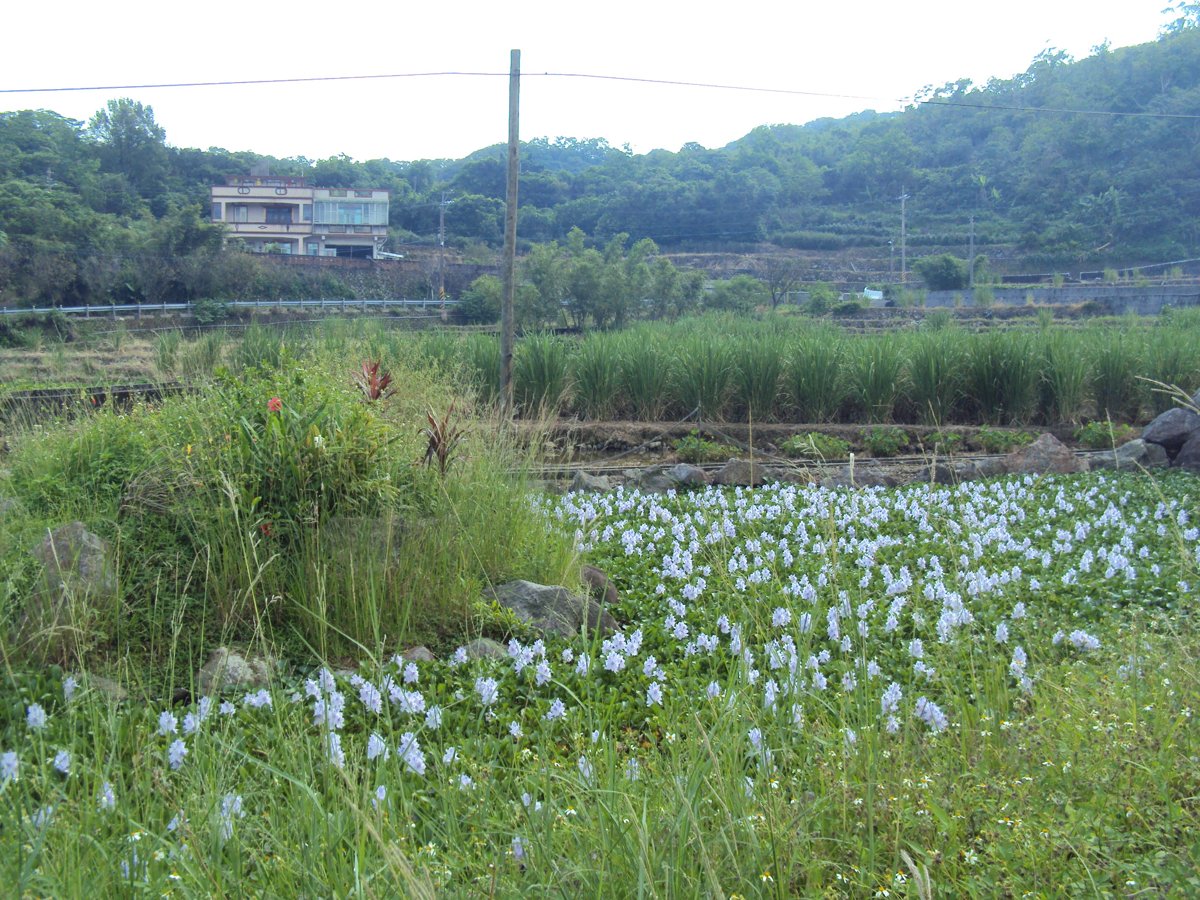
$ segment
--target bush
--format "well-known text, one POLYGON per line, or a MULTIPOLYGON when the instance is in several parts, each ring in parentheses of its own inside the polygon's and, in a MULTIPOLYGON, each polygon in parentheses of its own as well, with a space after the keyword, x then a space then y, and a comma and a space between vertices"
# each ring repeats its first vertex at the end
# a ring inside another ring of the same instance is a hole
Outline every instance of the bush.
POLYGON ((467 289, 461 294, 457 308, 458 318, 469 324, 490 324, 498 321, 500 317, 503 285, 500 279, 492 275, 482 275, 475 279, 467 289))
POLYGON ((900 450, 908 446, 909 442, 908 436, 904 429, 896 427, 888 427, 876 426, 863 431, 861 437, 865 447, 873 457, 890 457, 898 455, 900 450))
POLYGON ((967 265, 963 260, 946 253, 937 256, 925 257, 914 262, 913 268, 931 290, 961 290, 967 288, 969 279, 967 265))
POLYGON ((706 439, 698 431, 694 430, 687 435, 673 442, 673 447, 680 461, 693 464, 700 464, 724 460, 729 458, 735 453, 734 448, 706 439))
POLYGON ((835 436, 819 432, 792 435, 779 445, 779 449, 785 456, 820 461, 843 459, 848 457, 851 446, 849 442, 835 436))
POLYGON ((922 440, 922 445, 934 454, 951 455, 962 449, 964 444, 964 437, 960 433, 939 431, 931 434, 922 440))
POLYGON ((1083 446, 1089 449, 1098 450, 1111 449, 1133 440, 1139 436, 1139 430, 1123 423, 1114 425, 1110 420, 1090 422, 1075 431, 1075 439, 1083 446))
POLYGON ((985 452, 994 453, 1006 453, 1017 447, 1031 443, 1034 439, 1032 434, 1022 431, 1013 432, 996 429, 984 425, 980 427, 975 440, 985 452))

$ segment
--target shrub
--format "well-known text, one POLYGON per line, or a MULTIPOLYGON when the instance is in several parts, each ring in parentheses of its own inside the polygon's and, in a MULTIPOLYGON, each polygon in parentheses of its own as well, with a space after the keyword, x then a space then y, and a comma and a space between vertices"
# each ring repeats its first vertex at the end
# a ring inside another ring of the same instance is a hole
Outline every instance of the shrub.
POLYGON ((817 432, 793 435, 779 444, 779 449, 785 456, 820 461, 843 459, 848 457, 851 446, 849 442, 835 436, 817 432))
POLYGON ((905 361, 896 343, 890 339, 874 339, 869 342, 861 342, 855 348, 857 352, 850 366, 851 383, 857 399, 863 408, 868 422, 876 423, 888 421, 892 416, 895 401, 904 387, 905 361))
POLYGON ((952 455, 962 449, 964 442, 964 437, 960 433, 939 431, 931 434, 922 440, 922 445, 930 450, 934 454, 952 455))
POLYGON ((985 452, 994 453, 1006 453, 1018 447, 1031 443, 1034 439, 1031 433, 1023 431, 1010 431, 994 429, 984 425, 979 428, 976 438, 977 443, 985 452))
POLYGON ((931 290, 962 290, 968 286, 968 274, 966 262, 949 254, 941 254, 936 256, 926 257, 916 260, 913 265, 913 269, 924 281, 931 290))
POLYGON ((673 447, 680 461, 693 464, 702 464, 727 459, 734 453, 734 449, 726 445, 711 441, 702 436, 698 431, 694 430, 687 435, 673 442, 673 447))
POLYGON ((549 334, 536 334, 525 337, 518 343, 514 353, 513 368, 514 399, 523 415, 556 414, 569 389, 569 367, 567 346, 562 338, 549 334))
POLYGON ((834 418, 842 404, 846 391, 846 379, 844 369, 844 342, 835 334, 826 333, 807 337, 796 344, 786 366, 784 377, 786 389, 800 422, 828 422, 834 418))
POLYGON ((1139 436, 1139 430, 1123 423, 1115 425, 1110 420, 1090 422, 1075 431, 1075 439, 1084 447, 1095 450, 1111 449, 1133 440, 1139 436))
POLYGON ((579 346, 571 361, 574 404, 577 411, 583 417, 598 420, 610 419, 618 405, 618 396, 620 384, 620 368, 617 347, 611 338, 603 335, 586 338, 579 346))
POLYGON ((896 427, 887 427, 877 426, 863 431, 861 437, 865 447, 873 457, 890 457, 898 455, 900 450, 908 446, 909 442, 908 436, 904 429, 896 427))

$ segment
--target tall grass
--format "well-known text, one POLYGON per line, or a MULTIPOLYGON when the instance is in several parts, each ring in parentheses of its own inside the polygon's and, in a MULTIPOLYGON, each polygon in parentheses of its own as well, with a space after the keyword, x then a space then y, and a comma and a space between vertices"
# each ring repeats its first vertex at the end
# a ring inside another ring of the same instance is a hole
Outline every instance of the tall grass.
POLYGON ((545 413, 556 413, 565 399, 570 388, 570 372, 568 364, 568 348, 564 339, 548 334, 536 334, 523 337, 517 344, 514 351, 513 372, 514 397, 520 411, 527 416, 545 413))
POLYGON ((1037 408, 1041 375, 1041 356, 1036 352, 1033 335, 1015 332, 993 332, 972 338, 968 353, 964 384, 966 394, 979 420, 990 425, 1019 425, 1030 422, 1037 408))
POLYGON ((603 420, 611 418, 619 407, 620 373, 618 346, 612 338, 606 335, 594 336, 582 340, 571 360, 574 408, 584 419, 603 420))
POLYGON ((794 344, 784 373, 786 392, 798 420, 802 422, 824 423, 832 421, 843 404, 847 387, 845 368, 845 343, 834 334, 825 332, 801 338, 794 344))
POLYGON ((944 330, 920 336, 911 344, 908 370, 909 374, 909 398, 920 423, 939 426, 956 418, 961 397, 964 355, 960 335, 952 331, 944 330))
POLYGON ((674 357, 661 348, 658 342, 650 339, 651 335, 644 329, 636 329, 619 336, 617 340, 619 374, 622 393, 634 418, 645 421, 657 421, 662 419, 670 401, 669 391, 673 381, 674 357))
POLYGON ((868 421, 874 423, 891 421, 896 400, 905 386, 906 360, 898 346, 888 338, 872 338, 856 343, 849 364, 852 395, 868 421))
POLYGON ((1077 341, 1069 334, 1045 332, 1041 340, 1042 372, 1040 408, 1043 420, 1049 423, 1078 423, 1085 409, 1088 395, 1088 360, 1080 353, 1077 341))
POLYGON ((738 415, 755 422, 775 421, 780 405, 780 390, 786 361, 786 338, 777 332, 766 332, 756 337, 740 338, 734 348, 735 367, 734 372, 734 403, 738 415))
POLYGON ((727 340, 717 335, 695 335, 677 343, 674 367, 678 398, 685 410, 697 410, 701 419, 724 421, 734 375, 734 357, 727 340))
POLYGON ((1132 334, 1125 332, 1095 332, 1089 335, 1089 350, 1091 373, 1091 385, 1097 418, 1126 422, 1138 421, 1146 388, 1145 383, 1137 378, 1141 363, 1141 341, 1132 334))

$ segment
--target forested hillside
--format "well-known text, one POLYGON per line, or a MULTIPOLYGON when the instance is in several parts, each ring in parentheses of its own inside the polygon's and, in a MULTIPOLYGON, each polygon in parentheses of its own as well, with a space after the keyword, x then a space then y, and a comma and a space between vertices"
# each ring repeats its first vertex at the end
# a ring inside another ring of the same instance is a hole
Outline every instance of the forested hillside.
MULTIPOLYGON (((785 249, 888 255, 888 241, 899 242, 900 195, 905 192, 909 255, 967 246, 972 226, 976 245, 1003 268, 1145 264, 1200 256, 1200 27, 1188 15, 1154 43, 1115 50, 1103 47, 1079 62, 1048 50, 1019 76, 978 86, 959 81, 926 91, 900 114, 865 113, 802 125, 764 125, 724 148, 630 154, 599 139, 537 139, 522 145, 519 234, 523 245, 565 240, 575 227, 599 248, 624 233, 632 243, 647 237, 663 250, 747 249, 769 243, 785 249)), ((110 302, 231 296, 264 276, 253 263, 221 247, 220 235, 205 222, 209 185, 266 161, 276 174, 304 176, 323 186, 382 186, 392 191, 390 251, 434 240, 441 200, 453 199, 446 218, 449 244, 498 246, 502 237, 505 149, 497 144, 459 160, 270 159, 248 151, 173 148, 149 109, 129 100, 113 100, 86 124, 44 110, 0 113, 0 301, 8 304, 110 302)))

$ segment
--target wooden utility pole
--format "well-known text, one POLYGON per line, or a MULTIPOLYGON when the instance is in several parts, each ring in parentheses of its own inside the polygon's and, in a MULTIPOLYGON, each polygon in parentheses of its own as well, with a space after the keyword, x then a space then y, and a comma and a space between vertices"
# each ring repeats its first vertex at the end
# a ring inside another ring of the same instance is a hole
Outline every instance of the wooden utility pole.
POLYGON ((902 195, 898 198, 901 204, 901 231, 900 235, 901 251, 901 285, 906 284, 907 268, 906 243, 906 202, 909 196, 902 187, 902 195))
POLYGON ((447 201, 447 194, 443 191, 441 195, 439 217, 439 230, 438 234, 439 246, 438 292, 441 314, 441 321, 446 322, 448 318, 445 302, 446 297, 444 276, 445 272, 445 210, 451 201, 447 201))
POLYGON ((513 49, 510 55, 507 185, 504 241, 503 290, 501 317, 500 397, 505 414, 512 415, 514 403, 512 379, 512 367, 514 343, 515 251, 516 246, 517 200, 519 177, 519 118, 520 50, 513 49))

